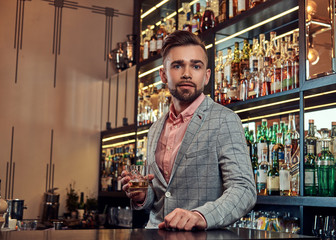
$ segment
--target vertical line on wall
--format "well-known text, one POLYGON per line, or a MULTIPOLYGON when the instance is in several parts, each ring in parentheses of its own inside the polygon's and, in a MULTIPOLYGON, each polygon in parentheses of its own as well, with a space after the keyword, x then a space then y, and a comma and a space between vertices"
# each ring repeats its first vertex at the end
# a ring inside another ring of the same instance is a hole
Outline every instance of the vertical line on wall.
POLYGON ((16 49, 16 58, 15 77, 15 84, 17 83, 18 77, 19 56, 19 52, 21 48, 22 50, 23 34, 23 30, 24 10, 24 5, 26 0, 17 0, 16 9, 15 27, 14 40, 14 49, 16 49))
POLYGON ((117 129, 117 125, 118 111, 118 96, 119 82, 119 72, 117 75, 117 82, 116 97, 116 113, 115 122, 115 126, 117 129))
POLYGON ((48 186, 49 189, 47 190, 51 190, 52 174, 52 161, 53 145, 53 134, 54 132, 52 128, 51 131, 51 137, 50 152, 49 170, 49 174, 47 175, 49 175, 48 186))
POLYGON ((111 78, 109 78, 109 82, 108 93, 108 110, 107 108, 108 112, 108 117, 107 121, 110 122, 110 102, 111 88, 111 78))
POLYGON ((8 179, 6 179, 6 185, 7 191, 8 191, 6 195, 10 198, 12 194, 11 195, 12 181, 12 173, 13 167, 12 169, 13 163, 13 156, 14 140, 14 125, 12 128, 11 143, 10 149, 11 147, 10 153, 9 170, 8 179), (7 181, 8 183, 8 188, 7 185, 7 181))
POLYGON ((127 80, 128 76, 127 75, 128 71, 126 69, 125 74, 126 74, 125 79, 125 99, 124 112, 124 116, 126 119, 126 113, 127 99, 127 80))

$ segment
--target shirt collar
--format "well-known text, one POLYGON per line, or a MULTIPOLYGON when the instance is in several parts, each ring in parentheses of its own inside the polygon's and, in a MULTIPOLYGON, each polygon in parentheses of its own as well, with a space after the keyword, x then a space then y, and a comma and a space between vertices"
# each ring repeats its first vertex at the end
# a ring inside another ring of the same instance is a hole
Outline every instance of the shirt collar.
POLYGON ((199 106, 203 101, 205 98, 205 96, 202 92, 201 95, 197 98, 183 111, 177 116, 176 117, 174 104, 171 104, 169 114, 169 119, 174 122, 175 121, 179 119, 181 119, 183 123, 184 122, 191 118, 191 117, 199 106))

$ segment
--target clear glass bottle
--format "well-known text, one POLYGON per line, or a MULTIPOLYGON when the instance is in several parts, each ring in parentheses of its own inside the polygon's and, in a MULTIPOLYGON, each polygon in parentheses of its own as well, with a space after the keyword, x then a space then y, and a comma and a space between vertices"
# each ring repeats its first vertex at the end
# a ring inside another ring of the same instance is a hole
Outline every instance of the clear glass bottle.
POLYGON ((244 12, 249 9, 249 0, 238 0, 237 3, 237 14, 242 14, 240 13, 244 12))
POLYGON ((281 87, 282 81, 282 69, 281 58, 281 54, 279 51, 275 53, 276 57, 274 60, 272 68, 271 87, 271 94, 277 93, 282 91, 282 85, 281 87))
POLYGON ((193 16, 192 21, 192 32, 196 34, 200 32, 200 27, 202 19, 202 16, 200 12, 200 3, 196 3, 196 12, 193 16))
POLYGON ((187 20, 187 13, 188 13, 190 9, 189 8, 189 3, 185 2, 183 2, 182 5, 182 11, 179 13, 178 18, 178 30, 182 30, 183 28, 183 26, 187 20))
POLYGON ((246 70, 250 71, 249 66, 250 50, 251 52, 249 44, 248 39, 244 39, 244 43, 243 48, 241 53, 240 68, 240 78, 243 78, 244 72, 246 70))
POLYGON ((213 11, 211 7, 211 4, 209 0, 207 0, 206 3, 206 8, 203 14, 201 24, 201 32, 204 32, 209 29, 214 27, 215 25, 215 16, 213 11))
POLYGON ((157 53, 160 54, 162 48, 163 40, 167 35, 166 24, 165 26, 164 17, 163 19, 162 17, 160 26, 156 33, 157 37, 157 44, 156 42, 157 48, 157 53))
POLYGON ((258 71, 260 72, 262 71, 264 67, 264 62, 263 64, 265 54, 266 52, 264 45, 265 41, 265 34, 260 34, 259 37, 259 46, 258 51, 256 56, 258 60, 258 71))
POLYGON ((237 6, 238 2, 237 1, 239 0, 229 0, 229 4, 228 5, 229 9, 228 13, 229 11, 229 17, 230 19, 236 16, 237 14, 237 6))
POLYGON ((269 41, 265 41, 265 47, 266 49, 265 54, 263 60, 263 67, 260 73, 261 77, 261 82, 260 89, 261 87, 260 94, 261 96, 265 96, 270 94, 271 78, 271 69, 272 65, 271 50, 269 41))
POLYGON ((315 124, 314 126, 314 134, 316 138, 316 154, 317 156, 319 152, 320 154, 322 147, 322 136, 317 130, 317 128, 315 124))
POLYGON ((321 151, 317 156, 316 167, 317 165, 318 187, 318 195, 321 196, 326 196, 333 197, 335 193, 335 166, 334 157, 330 151, 329 149, 330 139, 328 135, 329 131, 325 128, 321 130, 322 132, 322 147, 321 151))
POLYGON ((254 60, 253 63, 253 71, 252 71, 249 79, 248 90, 248 99, 253 99, 259 97, 259 86, 260 82, 259 73, 257 67, 257 60, 254 60))
POLYGON ((258 40, 257 38, 253 38, 253 43, 251 48, 249 49, 251 50, 250 53, 249 61, 251 62, 249 64, 250 68, 251 73, 252 72, 254 67, 255 67, 255 65, 254 61, 256 61, 256 65, 258 68, 258 62, 257 55, 259 47, 258 40))
POLYGON ((273 146, 272 151, 272 168, 268 171, 267 178, 267 189, 268 195, 279 195, 280 193, 280 189, 279 168, 279 163, 284 163, 284 147, 282 143, 281 142, 282 137, 282 133, 277 133, 277 137, 276 144, 273 146))
POLYGON ((240 72, 240 57, 239 44, 240 43, 236 42, 235 43, 234 57, 231 63, 231 80, 229 85, 228 98, 230 102, 230 103, 239 101, 238 82, 239 82, 240 72))
POLYGON ((293 63, 292 61, 293 67, 292 66, 293 75, 293 88, 298 88, 300 84, 299 77, 299 35, 298 31, 295 31, 293 34, 293 46, 292 44, 293 50, 293 63))
POLYGON ((245 101, 247 100, 247 96, 249 81, 250 75, 248 69, 245 69, 242 77, 239 82, 239 98, 241 101, 245 101))

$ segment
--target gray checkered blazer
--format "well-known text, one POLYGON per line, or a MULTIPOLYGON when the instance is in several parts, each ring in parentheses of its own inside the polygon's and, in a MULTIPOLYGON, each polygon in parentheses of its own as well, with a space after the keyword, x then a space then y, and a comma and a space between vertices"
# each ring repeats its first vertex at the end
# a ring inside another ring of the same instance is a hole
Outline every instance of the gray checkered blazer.
POLYGON ((176 208, 199 211, 205 218, 209 229, 222 227, 231 224, 251 210, 256 202, 256 193, 248 151, 240 118, 229 109, 216 103, 211 98, 206 97, 194 114, 188 126, 180 148, 175 160, 170 180, 168 185, 155 162, 155 153, 158 141, 167 116, 163 117, 153 124, 148 133, 147 157, 149 172, 155 175, 153 182, 153 188, 149 188, 146 200, 142 207, 132 205, 136 209, 150 209, 150 217, 146 227, 156 227, 164 218, 168 214, 176 208))

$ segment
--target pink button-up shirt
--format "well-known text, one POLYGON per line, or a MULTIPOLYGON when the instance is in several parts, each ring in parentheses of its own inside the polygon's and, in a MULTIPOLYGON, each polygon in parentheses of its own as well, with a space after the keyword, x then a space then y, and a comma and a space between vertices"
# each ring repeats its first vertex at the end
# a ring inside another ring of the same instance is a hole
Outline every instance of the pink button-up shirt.
POLYGON ((201 104, 205 97, 206 96, 202 93, 195 101, 176 117, 175 109, 173 103, 170 107, 169 116, 166 121, 163 130, 159 139, 155 154, 156 162, 167 183, 169 182, 174 162, 180 147, 187 128, 191 118, 198 107, 201 104))

